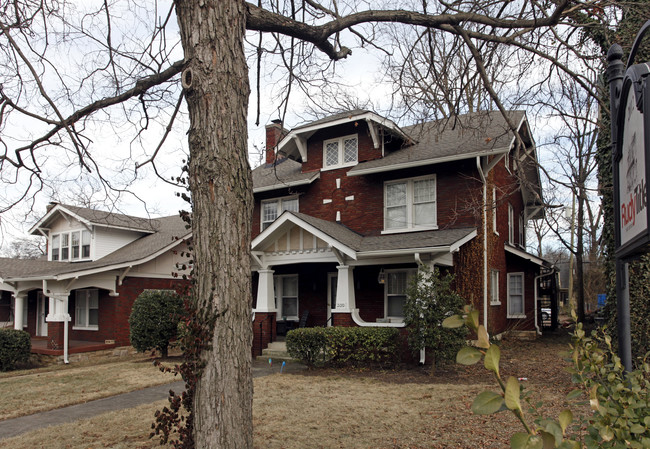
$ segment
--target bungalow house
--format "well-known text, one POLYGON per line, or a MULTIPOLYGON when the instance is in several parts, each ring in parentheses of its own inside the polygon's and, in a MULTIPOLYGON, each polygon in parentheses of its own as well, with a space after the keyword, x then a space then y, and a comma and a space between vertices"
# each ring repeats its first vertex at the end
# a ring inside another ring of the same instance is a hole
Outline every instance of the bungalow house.
POLYGON ((128 319, 134 301, 144 289, 179 289, 186 281, 172 273, 183 273, 182 265, 187 262, 186 241, 190 233, 184 221, 178 216, 148 219, 61 204, 51 203, 47 212, 30 230, 31 234, 44 236, 47 240, 47 257, 35 260, 0 259, 0 322, 28 331, 33 338, 33 352, 64 355, 66 362, 69 351, 78 352, 129 345, 128 319))
POLYGON ((516 125, 515 133, 499 112, 481 112, 402 128, 378 114, 364 110, 355 110, 323 118, 287 131, 278 121, 266 128, 266 163, 253 171, 255 205, 252 240, 254 307, 254 355, 302 319, 306 325, 336 326, 404 327, 403 308, 409 278, 421 265, 436 266, 454 273, 456 289, 480 311, 481 322, 493 336, 513 329, 534 335, 541 330, 537 297, 553 295, 553 271, 549 263, 527 252, 525 238, 527 220, 543 217, 543 204, 535 143, 524 111, 510 111, 507 118, 516 125))

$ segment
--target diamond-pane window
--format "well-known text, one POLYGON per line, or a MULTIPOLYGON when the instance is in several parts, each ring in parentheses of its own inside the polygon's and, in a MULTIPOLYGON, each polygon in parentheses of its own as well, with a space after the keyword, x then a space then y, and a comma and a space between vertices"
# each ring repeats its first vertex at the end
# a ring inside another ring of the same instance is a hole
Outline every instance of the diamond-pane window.
POLYGON ((338 142, 331 142, 326 144, 326 166, 334 166, 338 165, 339 161, 338 142))
POLYGON ((358 137, 355 135, 351 135, 325 141, 323 145, 323 169, 331 169, 353 165, 358 161, 358 137))
POLYGON ((344 163, 357 162, 357 137, 344 140, 344 163))

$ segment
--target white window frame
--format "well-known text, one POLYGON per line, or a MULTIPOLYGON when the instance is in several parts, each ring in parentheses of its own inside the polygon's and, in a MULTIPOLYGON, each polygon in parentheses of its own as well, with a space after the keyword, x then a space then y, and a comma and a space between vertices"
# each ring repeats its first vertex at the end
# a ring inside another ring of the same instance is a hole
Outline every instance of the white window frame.
POLYGON ((75 230, 57 233, 52 234, 50 241, 49 255, 50 261, 84 261, 91 260, 92 256, 92 233, 86 229, 77 229, 75 230), (75 247, 73 244, 73 235, 78 236, 78 257, 74 256, 75 247), (84 257, 84 247, 87 247, 87 251, 88 255, 84 257), (87 244, 84 244, 84 237, 87 236, 87 244), (68 250, 65 258, 64 256, 64 249, 68 250), (67 240, 67 245, 64 247, 64 240, 67 240), (55 240, 58 240, 57 244, 55 246, 55 240))
POLYGON ((386 277, 386 281, 384 285, 384 319, 390 319, 391 322, 402 322, 405 316, 394 316, 388 314, 388 306, 389 296, 404 296, 406 301, 408 287, 413 277, 417 274, 417 269, 388 269, 384 270, 386 277), (402 293, 397 293, 389 294, 390 274, 405 273, 406 277, 405 291, 402 293))
POLYGON ((324 171, 347 167, 353 166, 358 163, 358 155, 359 141, 358 134, 352 134, 333 139, 330 139, 323 141, 323 157, 322 170, 324 171), (356 154, 353 161, 344 162, 345 153, 344 148, 345 142, 352 139, 356 139, 356 154), (337 164, 328 165, 327 162, 327 151, 326 153, 327 145, 331 143, 337 143, 338 159, 337 164))
POLYGON ((507 169, 508 173, 512 174, 511 167, 510 157, 510 153, 509 152, 505 154, 505 156, 504 160, 506 171, 507 169))
POLYGON ((288 321, 298 321, 300 316, 299 305, 299 290, 300 286, 298 274, 288 274, 284 275, 278 275, 274 276, 274 282, 275 298, 277 313, 277 321, 281 320, 284 318, 288 321), (284 287, 284 279, 289 278, 296 278, 296 296, 285 296, 283 289, 284 287), (295 298, 296 304, 296 315, 283 315, 283 303, 285 299, 295 298))
POLYGON ((75 322, 73 328, 75 330, 90 330, 95 331, 99 330, 99 289, 81 289, 75 291, 75 322), (97 310, 97 324, 89 324, 90 318, 90 309, 97 310), (90 301, 94 299, 96 302, 96 306, 93 306, 90 301))
POLYGON ((492 268, 490 276, 490 305, 496 306, 501 305, 499 294, 499 278, 500 274, 499 270, 493 269, 492 268))
POLYGON ((497 199, 497 191, 496 186, 493 186, 492 191, 492 202, 493 206, 492 211, 492 218, 493 230, 494 234, 498 236, 499 235, 497 227, 497 210, 498 206, 497 199))
POLYGON ((286 210, 283 206, 283 202, 284 203, 295 200, 297 205, 295 212, 299 212, 299 199, 298 195, 291 195, 293 196, 288 196, 269 199, 261 201, 260 206, 260 230, 263 231, 269 226, 286 210), (264 208, 265 204, 269 204, 271 203, 276 203, 276 217, 272 220, 265 220, 264 208))
POLYGON ((513 204, 508 203, 508 243, 513 246, 514 246, 514 209, 512 205, 513 204))
POLYGON ((384 227, 383 234, 410 232, 425 230, 433 230, 438 229, 437 220, 437 177, 435 174, 425 176, 388 181, 384 182, 383 195, 384 193, 384 206, 383 210, 384 216, 384 227), (415 225, 415 198, 414 187, 416 181, 431 180, 434 182, 433 216, 432 224, 428 226, 415 225), (387 190, 388 186, 398 184, 406 183, 406 221, 405 226, 388 228, 387 224, 387 211, 388 207, 387 202, 387 190))
POLYGON ((525 277, 524 272, 515 272, 513 273, 508 273, 507 282, 507 318, 518 319, 526 318, 525 309, 525 277), (521 280, 521 294, 516 295, 521 297, 521 307, 522 313, 512 313, 512 306, 515 301, 515 296, 511 291, 512 285, 512 279, 515 277, 519 277, 521 280))

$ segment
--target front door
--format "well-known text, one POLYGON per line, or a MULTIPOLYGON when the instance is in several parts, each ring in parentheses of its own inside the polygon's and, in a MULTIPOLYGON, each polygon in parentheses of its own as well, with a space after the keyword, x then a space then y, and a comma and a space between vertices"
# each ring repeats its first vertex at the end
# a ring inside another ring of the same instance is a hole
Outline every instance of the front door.
POLYGON ((42 292, 38 292, 37 299, 37 307, 36 330, 36 336, 48 336, 48 328, 46 320, 47 315, 49 312, 49 297, 44 296, 42 292))
POLYGON ((327 327, 332 326, 332 315, 331 311, 336 308, 336 295, 337 289, 338 273, 328 273, 328 285, 327 308, 327 327))

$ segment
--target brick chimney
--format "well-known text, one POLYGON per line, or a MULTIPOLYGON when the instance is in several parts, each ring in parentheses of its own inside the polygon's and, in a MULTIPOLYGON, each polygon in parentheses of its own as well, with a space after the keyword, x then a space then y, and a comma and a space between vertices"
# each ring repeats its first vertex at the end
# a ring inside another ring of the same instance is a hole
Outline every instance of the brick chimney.
POLYGON ((266 126, 266 163, 270 164, 274 163, 276 158, 275 153, 275 148, 281 139, 286 135, 286 130, 283 128, 281 119, 274 119, 272 123, 266 126))

